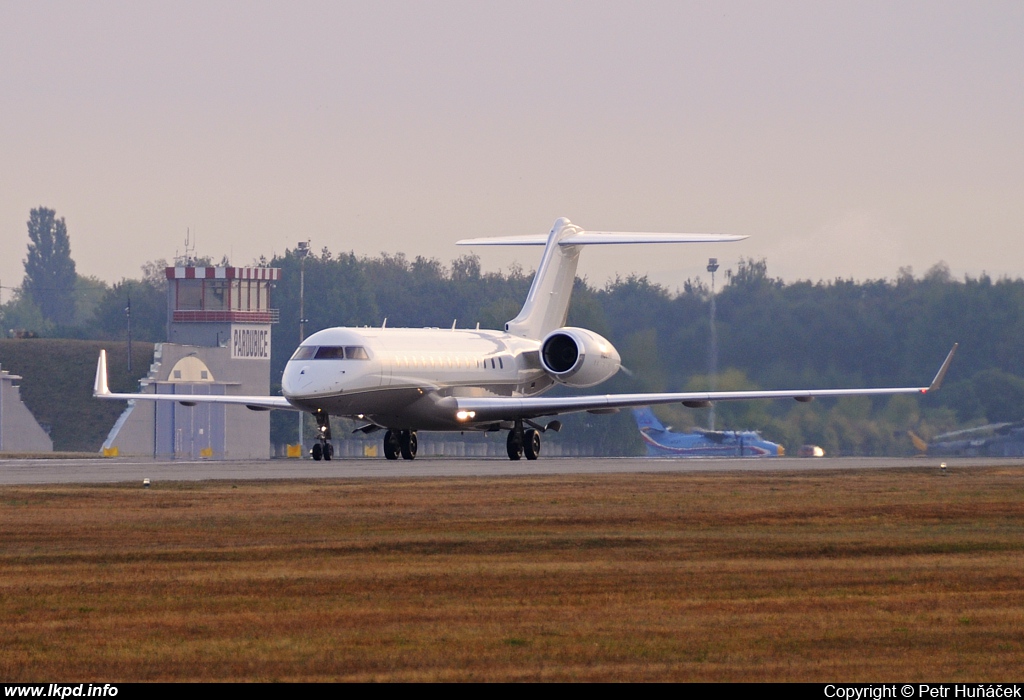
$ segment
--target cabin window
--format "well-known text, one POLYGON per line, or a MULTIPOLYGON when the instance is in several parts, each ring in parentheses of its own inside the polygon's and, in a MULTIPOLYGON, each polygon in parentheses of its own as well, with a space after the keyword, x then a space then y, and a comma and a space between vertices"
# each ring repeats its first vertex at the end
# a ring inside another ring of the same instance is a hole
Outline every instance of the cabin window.
POLYGON ((503 362, 501 357, 499 357, 498 360, 499 365, 499 369, 503 369, 503 362))

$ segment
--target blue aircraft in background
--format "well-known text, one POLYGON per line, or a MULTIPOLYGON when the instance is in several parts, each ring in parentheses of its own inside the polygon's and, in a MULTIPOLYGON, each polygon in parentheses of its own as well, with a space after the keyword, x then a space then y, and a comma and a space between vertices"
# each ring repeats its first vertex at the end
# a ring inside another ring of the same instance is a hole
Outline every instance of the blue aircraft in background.
POLYGON ((735 457, 761 457, 784 456, 785 452, 783 446, 765 440, 755 431, 720 431, 698 430, 687 433, 675 433, 664 427, 648 406, 632 410, 647 449, 647 456, 705 457, 712 456, 735 457))

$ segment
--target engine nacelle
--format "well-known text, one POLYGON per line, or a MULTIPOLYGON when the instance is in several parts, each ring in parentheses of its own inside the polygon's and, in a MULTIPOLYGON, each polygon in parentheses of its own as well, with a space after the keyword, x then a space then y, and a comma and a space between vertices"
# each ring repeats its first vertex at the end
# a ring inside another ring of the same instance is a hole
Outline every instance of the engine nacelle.
POLYGON ((546 372, 557 382, 571 387, 592 387, 614 376, 620 368, 620 356, 612 344, 600 335, 582 328, 564 327, 551 332, 542 341, 540 355, 541 363, 546 372))

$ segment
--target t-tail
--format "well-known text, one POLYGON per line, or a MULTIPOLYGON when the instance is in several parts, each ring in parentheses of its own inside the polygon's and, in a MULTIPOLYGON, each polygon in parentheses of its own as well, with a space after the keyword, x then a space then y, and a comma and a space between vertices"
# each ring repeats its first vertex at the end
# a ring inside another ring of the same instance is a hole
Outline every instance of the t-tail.
POLYGON ((517 316, 505 324, 505 330, 512 335, 539 340, 555 330, 565 326, 580 253, 580 246, 614 244, 728 242, 743 240, 746 236, 718 234, 692 234, 625 232, 605 232, 585 231, 564 218, 559 218, 547 236, 515 236, 459 240, 458 245, 544 245, 545 249, 524 305, 517 316))

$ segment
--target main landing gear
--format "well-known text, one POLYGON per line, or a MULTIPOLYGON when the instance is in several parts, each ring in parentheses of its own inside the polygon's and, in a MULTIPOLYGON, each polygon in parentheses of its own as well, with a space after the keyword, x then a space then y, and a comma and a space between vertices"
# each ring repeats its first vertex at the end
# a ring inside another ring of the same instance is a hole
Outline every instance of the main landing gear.
POLYGON ((522 420, 517 420, 513 429, 509 430, 506 446, 509 460, 519 460, 525 455, 528 460, 536 460, 540 456, 541 444, 540 430, 534 428, 524 429, 522 420))
MULTIPOLYGON (((560 431, 562 426, 559 420, 552 421, 545 426, 536 423, 530 420, 523 419, 515 421, 514 426, 509 432, 506 445, 508 457, 512 460, 520 460, 525 456, 527 460, 537 460, 541 453, 541 433, 549 430, 560 431)), ((418 445, 416 430, 407 430, 387 429, 383 441, 384 456, 389 460, 396 460, 400 457, 410 461, 416 457, 418 445)))
POLYGON ((418 443, 416 432, 412 430, 388 430, 385 434, 383 444, 385 457, 389 460, 397 460, 400 456, 406 460, 410 460, 414 459, 417 453, 418 443))
POLYGON ((506 445, 509 460, 520 460, 524 455, 527 460, 537 460, 541 452, 541 433, 551 430, 559 432, 562 426, 561 422, 557 420, 551 421, 545 427, 527 419, 520 419, 515 421, 514 426, 509 432, 506 445), (524 424, 529 425, 529 428, 524 428, 524 424))
POLYGON ((314 461, 319 461, 322 459, 329 462, 333 456, 333 447, 330 441, 331 437, 328 414, 319 408, 314 414, 318 427, 318 431, 317 442, 311 447, 311 455, 314 461))

